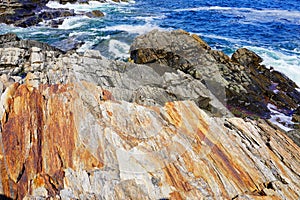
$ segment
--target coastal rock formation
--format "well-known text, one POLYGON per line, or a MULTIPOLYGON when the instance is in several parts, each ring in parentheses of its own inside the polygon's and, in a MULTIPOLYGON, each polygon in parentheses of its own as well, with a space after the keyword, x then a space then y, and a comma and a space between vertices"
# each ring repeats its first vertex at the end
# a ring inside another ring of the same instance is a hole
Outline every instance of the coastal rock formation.
MULTIPOLYGON (((21 199, 188 199, 297 199, 300 195, 300 148, 283 132, 277 127, 262 119, 256 120, 233 117, 220 100, 216 98, 213 83, 208 84, 210 73, 217 86, 223 82, 222 73, 218 74, 207 68, 207 73, 193 72, 191 63, 199 61, 185 59, 177 53, 173 53, 168 50, 151 50, 157 52, 142 59, 153 59, 145 65, 105 59, 98 51, 90 50, 81 55, 75 52, 63 52, 42 43, 21 40, 12 33, 0 37, 0 166, 0 193, 7 198, 21 199)), ((194 43, 187 43, 191 48, 201 46, 203 54, 202 59, 208 56, 215 63, 215 56, 209 56, 210 47, 194 35, 194 43)), ((256 59, 249 60, 241 56, 237 56, 236 62, 246 63, 250 66, 256 59)), ((219 59, 232 60, 220 52, 219 59)), ((240 52, 241 55, 248 54, 247 50, 240 52)), ((178 31, 178 41, 183 31, 178 31)))
MULTIPOLYGON (((77 13, 79 14, 74 13, 74 10, 66 9, 49 9, 46 5, 50 0, 38 0, 40 1, 32 0, 4 0, 0 2, 0 23, 12 24, 19 27, 28 27, 38 25, 41 21, 48 25, 54 28, 63 23, 64 18, 77 15, 83 15, 86 13, 77 13)), ((90 17, 101 17, 105 15, 100 11, 92 11, 85 14, 90 17)), ((70 3, 74 3, 79 2, 76 0, 62 0, 58 2, 63 4, 70 3)), ((105 0, 101 2, 106 2, 105 0)))
POLYGON ((190 75, 204 83, 214 94, 222 102, 237 116, 246 117, 250 116, 255 117, 270 118, 271 112, 267 106, 274 105, 279 110, 287 115, 291 115, 299 107, 300 101, 300 95, 298 87, 294 82, 280 72, 270 69, 263 65, 261 65, 262 59, 253 52, 244 48, 237 50, 230 58, 222 52, 211 49, 202 39, 195 35, 191 35, 184 31, 180 30, 169 32, 155 30, 136 38, 131 47, 131 58, 135 63, 144 64, 157 68, 164 66, 170 67, 174 69, 178 69, 190 75))
POLYGON ((13 198, 43 198, 50 197, 65 199, 69 198, 82 199, 157 199, 164 198, 181 199, 210 198, 241 199, 245 198, 254 199, 260 196, 282 199, 296 199, 299 195, 300 184, 299 169, 300 158, 298 153, 300 149, 283 133, 271 127, 263 121, 245 121, 239 118, 230 118, 224 119, 210 117, 196 106, 194 102, 187 101, 166 103, 164 107, 148 107, 122 101, 114 101, 109 92, 95 85, 84 82, 56 85, 40 85, 36 89, 29 81, 24 84, 13 83, 1 97, 3 108, 1 108, 1 193, 13 198))
POLYGON ((40 1, 32 0, 28 0, 24 1, 24 0, 4 0, 0 2, 0 23, 14 24, 16 22, 20 20, 24 20, 24 19, 32 17, 45 6, 48 1, 49 0, 38 0, 40 1))
MULTIPOLYGON (((98 51, 87 51, 83 56, 73 52, 65 54, 61 54, 61 52, 42 43, 36 47, 31 47, 31 43, 26 47, 20 45, 23 40, 15 42, 10 40, 7 44, 0 44, 5 47, 0 49, 0 73, 11 78, 19 79, 31 73, 39 83, 48 84, 58 84, 71 82, 79 80, 96 83, 105 89, 110 90, 116 100, 124 100, 130 102, 134 102, 145 105, 159 105, 163 106, 166 102, 180 100, 193 100, 201 108, 205 109, 215 115, 221 116, 230 115, 228 111, 200 81, 192 78, 190 75, 172 69, 166 68, 158 70, 148 66, 143 66, 127 62, 117 61, 112 61, 102 57, 98 51)), ((14 38, 10 33, 7 38, 14 38)))

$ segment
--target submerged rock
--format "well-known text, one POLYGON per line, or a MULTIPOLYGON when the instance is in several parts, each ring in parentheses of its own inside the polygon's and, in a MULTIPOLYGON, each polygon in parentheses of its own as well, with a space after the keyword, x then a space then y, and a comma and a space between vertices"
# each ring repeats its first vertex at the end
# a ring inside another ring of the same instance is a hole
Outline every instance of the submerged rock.
POLYGON ((91 18, 96 18, 105 16, 104 15, 104 13, 98 10, 92 10, 94 11, 87 12, 86 15, 87 16, 91 18))

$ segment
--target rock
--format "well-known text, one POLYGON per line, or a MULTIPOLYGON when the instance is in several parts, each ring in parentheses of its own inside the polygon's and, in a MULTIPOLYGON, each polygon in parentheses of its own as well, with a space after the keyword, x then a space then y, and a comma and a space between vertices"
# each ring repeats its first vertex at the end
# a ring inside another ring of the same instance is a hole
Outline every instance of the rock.
POLYGON ((69 38, 61 40, 57 42, 53 43, 54 46, 59 49, 65 52, 78 49, 79 48, 84 44, 84 42, 76 40, 76 38, 74 37, 69 37, 69 38))
MULTIPOLYGON (((76 14, 73 10, 59 8, 59 9, 48 8, 46 5, 49 0, 42 0, 38 1, 34 0, 14 0, 10 1, 8 0, 4 0, 0 2, 0 23, 12 24, 18 27, 25 27, 38 26, 41 22, 54 28, 63 23, 64 18, 71 16, 75 16, 76 14)), ((77 14, 80 16, 85 15, 91 18, 103 17, 104 15, 100 10, 94 10, 89 12, 77 14)), ((59 3, 63 4, 70 3, 78 3, 82 4, 90 2, 88 0, 59 0, 59 3)), ((99 2, 105 3, 105 0, 99 0, 99 2)), ((121 0, 120 2, 126 2, 126 0, 121 0)))
POLYGON ((19 0, 9 1, 5 0, 0 2, 0 7, 5 8, 2 10, 0 10, 1 15, 0 16, 0 23, 14 24, 16 21, 21 20, 25 18, 34 16, 36 12, 40 10, 47 4, 48 0, 39 0, 41 1, 29 0, 23 1, 19 0))
POLYGON ((131 46, 131 58, 135 63, 144 64, 157 69, 164 68, 170 68, 183 71, 204 83, 209 90, 235 115, 241 117, 264 118, 269 118, 272 114, 268 108, 268 104, 273 104, 280 110, 287 114, 298 108, 300 101, 300 94, 295 83, 281 73, 259 64, 263 61, 258 55, 251 51, 244 48, 236 50, 231 59, 222 52, 213 50, 199 37, 180 30, 170 32, 154 30, 146 34, 137 37, 131 46))
POLYGON ((37 47, 44 51, 56 51, 61 53, 62 51, 56 48, 45 43, 32 40, 20 40, 20 39, 16 34, 12 33, 7 33, 9 34, 0 35, 0 48, 11 48, 13 47, 28 50, 33 47, 37 47), (4 42, 1 42, 2 41, 4 42))
POLYGON ((298 154, 299 148, 283 133, 270 127, 265 121, 245 121, 239 118, 223 118, 210 117, 192 101, 168 102, 162 107, 149 107, 123 101, 101 101, 98 95, 102 93, 102 88, 86 81, 67 84, 53 85, 42 85, 29 91, 25 85, 14 84, 0 100, 8 102, 4 113, 1 117, 1 187, 1 193, 12 198, 42 198, 111 199, 150 199, 177 198, 187 199, 208 198, 229 199, 246 196, 251 200, 260 197, 286 199, 298 199, 300 186, 299 169, 300 158, 298 154))
POLYGON ((297 131, 297 129, 295 130, 288 131, 287 134, 299 147, 300 145, 300 133, 299 129, 300 129, 299 127, 297 131))
MULTIPOLYGON (((5 63, 5 68, 0 68, 0 73, 6 73, 10 75, 18 75, 23 78, 30 72, 35 76, 34 80, 46 84, 51 84, 68 83, 77 80, 82 80, 95 83, 110 91, 115 100, 124 100, 150 106, 155 105, 163 106, 167 101, 184 100, 193 100, 200 107, 217 116, 230 116, 229 112, 199 80, 195 80, 191 76, 175 70, 170 70, 167 68, 156 68, 118 61, 111 61, 106 59, 97 51, 86 51, 83 56, 73 52, 66 54, 62 54, 58 51, 54 51, 40 44, 39 47, 30 47, 31 45, 21 48, 16 48, 11 50, 8 48, 0 48, 0 53, 2 49, 6 54, 0 54, 2 59, 9 63, 5 63), (16 71, 16 66, 19 66, 19 71, 16 71)), ((25 82, 22 78, 20 83, 25 82)))
POLYGON ((49 21, 48 24, 50 26, 53 28, 58 28, 60 24, 61 25, 63 23, 64 19, 56 19, 49 21))
POLYGON ((242 65, 243 66, 259 66, 259 65, 263 60, 262 58, 253 52, 245 48, 241 48, 234 52, 234 53, 231 58, 233 62, 236 62, 242 65))
MULTIPOLYGON (((136 49, 135 58, 145 61, 147 65, 108 60, 97 51, 90 50, 81 55, 73 51, 65 53, 38 42, 18 40, 13 36, 8 36, 0 46, 0 85, 3 89, 0 100, 0 193, 8 198, 17 199, 198 199, 252 199, 263 198, 296 199, 300 196, 300 164, 299 147, 279 129, 263 120, 235 118, 216 97, 213 93, 221 95, 218 88, 222 83, 226 86, 224 91, 248 91, 248 87, 240 87, 224 78, 224 73, 240 73, 248 84, 254 79, 245 72, 257 73, 254 67, 235 64, 224 54, 213 51, 197 38, 191 36, 183 31, 162 34, 178 41, 179 46, 168 44, 168 38, 161 42, 163 49, 151 48, 136 49), (187 47, 179 45, 190 45, 200 58, 192 57, 193 52, 184 52, 187 47), (14 74, 16 68, 20 68, 23 74, 14 74), (143 52, 148 52, 149 56, 141 57, 143 52), (211 69, 219 69, 218 75, 211 69), (176 65, 171 69, 170 64, 176 65), (191 66, 185 70, 186 65, 191 66), (213 80, 208 78, 212 75, 213 80)), ((273 80, 281 80, 285 76, 265 70, 265 73, 273 74, 273 80)), ((161 36, 161 32, 151 32, 153 37, 161 36)), ((285 91, 297 97, 297 93, 293 93, 290 87, 285 91)), ((231 79, 236 81, 237 75, 231 79)))
POLYGON ((59 3, 62 4, 70 3, 74 3, 78 0, 59 0, 59 3))
POLYGON ((0 45, 3 44, 15 41, 19 41, 20 39, 16 34, 12 33, 8 33, 6 34, 0 35, 0 45))
POLYGON ((104 15, 104 13, 98 10, 92 10, 94 11, 87 12, 86 15, 87 16, 91 18, 96 18, 105 16, 104 15))
POLYGON ((44 10, 41 12, 33 16, 23 18, 15 22, 14 23, 15 26, 22 27, 28 27, 36 25, 41 22, 50 20, 58 18, 62 18, 66 17, 73 16, 75 15, 74 10, 62 9, 58 9, 54 10, 44 10))

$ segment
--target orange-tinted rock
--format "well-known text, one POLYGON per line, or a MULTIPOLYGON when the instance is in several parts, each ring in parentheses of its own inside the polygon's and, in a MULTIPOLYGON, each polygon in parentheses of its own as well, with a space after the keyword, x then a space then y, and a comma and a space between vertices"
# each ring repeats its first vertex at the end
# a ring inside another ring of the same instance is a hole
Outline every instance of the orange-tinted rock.
POLYGON ((110 92, 87 82, 78 82, 73 84, 57 85, 40 85, 29 90, 27 85, 12 84, 2 96, 0 155, 1 183, 1 192, 8 197, 19 199, 25 198, 45 197, 83 199, 158 199, 162 198, 179 199, 233 199, 297 199, 300 194, 300 166, 299 148, 285 134, 273 128, 264 121, 248 121, 238 118, 224 118, 210 117, 193 102, 189 101, 166 103, 165 107, 149 107, 123 101, 113 101, 110 92))

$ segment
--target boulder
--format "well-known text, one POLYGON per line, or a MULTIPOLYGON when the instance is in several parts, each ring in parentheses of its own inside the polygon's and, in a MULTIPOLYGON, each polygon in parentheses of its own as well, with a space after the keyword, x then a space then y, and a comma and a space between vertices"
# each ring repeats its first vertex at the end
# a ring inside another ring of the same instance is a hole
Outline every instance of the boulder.
POLYGON ((98 10, 92 10, 94 11, 86 12, 88 13, 84 14, 90 18, 97 18, 105 16, 104 15, 104 13, 98 10))
POLYGON ((262 58, 255 53, 245 48, 241 48, 234 52, 231 58, 233 62, 236 62, 243 66, 259 66, 259 65, 263 60, 262 58))

